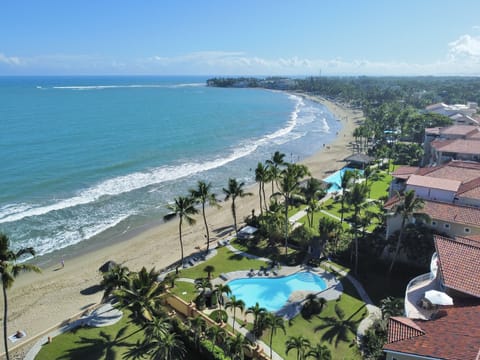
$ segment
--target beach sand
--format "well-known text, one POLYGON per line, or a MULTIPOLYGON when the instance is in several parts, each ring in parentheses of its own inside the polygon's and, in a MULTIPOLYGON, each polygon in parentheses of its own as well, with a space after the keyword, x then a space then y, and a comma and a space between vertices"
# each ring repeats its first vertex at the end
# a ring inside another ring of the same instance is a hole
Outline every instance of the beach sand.
MULTIPOLYGON (((131 270, 138 271, 141 267, 162 269, 180 258, 178 235, 178 221, 173 221, 150 228, 129 238, 72 258, 65 258, 65 267, 61 267, 61 257, 55 265, 42 269, 42 274, 21 274, 8 292, 9 306, 8 324, 9 334, 19 330, 26 331, 28 339, 53 327, 101 300, 103 292, 95 290, 101 279, 98 268, 108 260, 113 260, 126 266, 131 270)), ((352 131, 362 119, 362 111, 347 108, 321 98, 303 95, 311 100, 323 103, 343 125, 334 142, 327 144, 317 153, 301 162, 308 166, 314 177, 323 178, 326 173, 339 169, 346 164, 341 160, 352 154, 348 144, 353 140, 352 131)), ((220 210, 213 208, 208 209, 207 217, 213 238, 225 232, 233 223, 229 201, 220 210)), ((185 254, 194 252, 205 244, 203 222, 199 214, 196 226, 183 226, 185 254)), ((255 196, 239 199, 237 209, 238 219, 242 219, 260 206, 255 185, 250 190, 255 196)), ((218 198, 224 198, 219 194, 218 198)))

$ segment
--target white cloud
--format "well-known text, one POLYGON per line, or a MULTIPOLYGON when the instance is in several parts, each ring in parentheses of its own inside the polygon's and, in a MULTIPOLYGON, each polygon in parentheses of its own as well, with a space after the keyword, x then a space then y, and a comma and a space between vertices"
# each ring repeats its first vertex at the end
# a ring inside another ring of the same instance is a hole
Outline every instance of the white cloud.
POLYGON ((466 56, 471 57, 480 58, 480 37, 476 37, 466 34, 461 36, 456 40, 449 43, 449 54, 454 57, 459 56, 466 56))
POLYGON ((21 65, 22 62, 20 58, 16 57, 8 56, 2 53, 0 53, 0 63, 3 63, 9 65, 21 65))
MULTIPOLYGON (((424 64, 390 61, 373 61, 365 59, 359 59, 347 60, 339 58, 331 59, 325 59, 303 58, 298 56, 273 58, 263 58, 256 56, 250 56, 243 52, 206 51, 204 52, 196 52, 173 57, 157 56, 149 59, 149 65, 160 73, 180 73, 184 71, 195 71, 190 74, 243 75, 316 75, 321 71, 325 75, 469 75, 480 75, 480 64, 473 60, 471 56, 448 56, 443 60, 431 63, 424 64)), ((455 48, 458 54, 465 52, 469 49, 469 54, 475 55, 475 42, 469 41, 463 49, 459 41, 456 48, 453 44, 451 49, 455 48)))

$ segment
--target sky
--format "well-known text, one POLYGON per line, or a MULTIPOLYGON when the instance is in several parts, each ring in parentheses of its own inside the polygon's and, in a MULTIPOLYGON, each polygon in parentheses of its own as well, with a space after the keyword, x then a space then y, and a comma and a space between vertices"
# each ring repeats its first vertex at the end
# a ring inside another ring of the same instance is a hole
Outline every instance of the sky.
POLYGON ((2 0, 0 7, 0 75, 139 75, 264 76, 285 75, 289 76, 348 75, 480 75, 480 0, 229 0, 2 0))

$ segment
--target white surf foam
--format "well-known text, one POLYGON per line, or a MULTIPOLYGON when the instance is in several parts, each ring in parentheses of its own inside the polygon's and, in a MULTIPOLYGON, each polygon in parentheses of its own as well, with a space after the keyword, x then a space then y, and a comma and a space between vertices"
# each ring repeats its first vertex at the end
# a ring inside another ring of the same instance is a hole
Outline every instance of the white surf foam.
POLYGON ((273 142, 277 144, 282 143, 281 139, 287 136, 295 127, 297 123, 298 115, 304 105, 303 98, 291 94, 290 98, 296 102, 295 107, 285 127, 254 141, 249 140, 235 148, 227 157, 220 157, 204 162, 192 162, 179 165, 164 166, 143 172, 138 172, 122 176, 109 179, 80 192, 75 196, 46 205, 38 206, 23 204, 24 208, 18 205, 11 205, 15 211, 9 211, 9 207, 1 210, 5 210, 0 216, 0 223, 14 222, 28 217, 39 216, 52 212, 87 204, 95 202, 105 196, 114 196, 140 189, 152 185, 175 180, 220 167, 238 159, 245 157, 252 153, 260 146, 273 142))

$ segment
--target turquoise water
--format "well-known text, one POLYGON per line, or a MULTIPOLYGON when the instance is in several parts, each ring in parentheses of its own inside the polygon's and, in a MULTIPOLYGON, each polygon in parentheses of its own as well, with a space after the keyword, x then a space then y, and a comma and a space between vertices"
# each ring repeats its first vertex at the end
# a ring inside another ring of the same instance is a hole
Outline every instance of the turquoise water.
POLYGON ((305 290, 319 292, 326 289, 326 283, 324 279, 318 275, 310 272, 300 272, 289 276, 276 278, 263 278, 259 277, 245 278, 233 280, 228 283, 233 295, 245 302, 246 308, 253 306, 258 302, 261 307, 273 312, 280 310, 284 306, 292 292, 299 290, 305 290))
POLYGON ((346 171, 355 171, 359 173, 359 174, 363 174, 363 170, 347 167, 343 168, 324 179, 322 180, 324 181, 331 184, 331 185, 328 190, 329 194, 331 192, 336 192, 340 190, 341 190, 341 181, 342 177, 346 171))
POLYGON ((0 146, 2 150, 2 175, 0 179, 0 231, 7 233, 15 246, 33 246, 39 254, 46 254, 89 239, 96 242, 119 238, 125 233, 161 219, 166 212, 165 206, 176 196, 183 195, 200 180, 211 181, 218 195, 231 176, 249 184, 254 183, 254 172, 257 162, 266 160, 277 150, 284 152, 288 161, 296 161, 305 158, 333 139, 339 125, 325 107, 286 93, 252 89, 226 89, 205 87, 206 78, 192 77, 0 77, 0 146))

